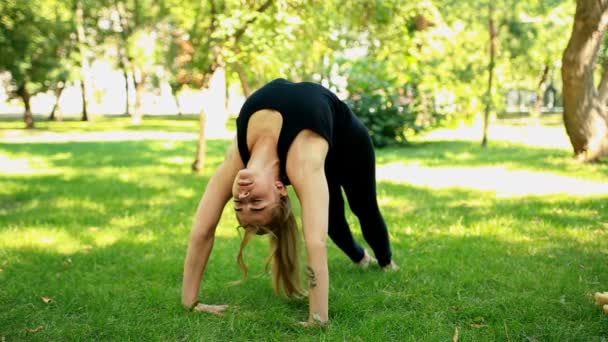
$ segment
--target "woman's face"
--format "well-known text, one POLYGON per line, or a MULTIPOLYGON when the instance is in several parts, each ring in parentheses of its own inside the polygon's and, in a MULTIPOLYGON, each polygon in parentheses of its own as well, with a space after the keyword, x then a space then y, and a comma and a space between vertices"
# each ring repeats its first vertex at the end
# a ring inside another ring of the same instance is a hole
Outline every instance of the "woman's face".
POLYGON ((287 194, 283 184, 279 181, 274 180, 271 174, 266 174, 247 169, 243 169, 237 173, 234 181, 232 191, 236 214, 239 220, 242 225, 266 225, 272 220, 272 209, 278 205, 280 197, 287 194))

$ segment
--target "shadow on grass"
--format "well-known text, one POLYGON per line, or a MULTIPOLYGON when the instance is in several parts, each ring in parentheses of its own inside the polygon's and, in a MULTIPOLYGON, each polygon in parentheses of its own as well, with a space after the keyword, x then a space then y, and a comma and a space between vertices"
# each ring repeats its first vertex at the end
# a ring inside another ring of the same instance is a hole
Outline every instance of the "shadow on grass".
MULTIPOLYGON (((201 294, 204 301, 236 306, 223 318, 185 313, 179 305, 182 267, 192 215, 211 171, 220 163, 227 141, 210 141, 208 167, 204 175, 192 175, 188 168, 195 147, 189 142, 134 141, 128 142, 57 144, 4 144, 0 148, 15 157, 44 157, 49 167, 64 170, 65 174, 4 175, 0 183, 11 189, 0 196, 0 234, 9 231, 20 233, 32 227, 51 227, 53 232, 65 233, 76 245, 75 252, 60 251, 58 244, 36 245, 30 240, 15 244, 3 240, 0 285, 0 317, 0 336, 16 339, 72 339, 259 340, 327 339, 331 340, 380 339, 449 340, 458 326, 462 340, 597 340, 608 331, 607 323, 586 295, 608 284, 605 268, 608 214, 606 197, 575 198, 556 196, 498 199, 489 193, 459 189, 435 190, 381 181, 378 187, 382 208, 390 230, 395 258, 402 268, 400 272, 388 274, 357 270, 332 243, 328 251, 331 274, 331 325, 325 330, 301 330, 293 324, 307 315, 307 302, 282 300, 272 294, 269 276, 252 277, 243 285, 228 288, 226 284, 240 277, 235 258, 240 239, 218 234, 201 294), (99 237, 108 231, 116 235, 115 240, 99 242, 99 237), (41 296, 51 297, 55 303, 43 304, 41 296), (42 325, 40 332, 27 331, 42 325)), ((469 153, 462 165, 471 166, 505 162, 494 154, 515 158, 517 167, 558 170, 560 163, 534 160, 554 151, 506 145, 494 150, 467 152, 474 143, 442 142, 405 149, 379 151, 380 162, 421 160, 429 165, 452 165, 469 153)), ((260 272, 268 252, 264 239, 255 238, 246 253, 253 275, 260 272)), ((235 222, 228 211, 218 230, 233 229, 235 222)), ((360 232, 352 213, 348 218, 360 242, 360 232)))
MULTIPOLYGON (((426 234, 415 239, 396 232, 401 238, 393 247, 402 267, 400 272, 385 274, 375 269, 359 271, 332 245, 329 251, 331 282, 330 317, 333 323, 325 330, 301 330, 294 324, 307 315, 307 301, 291 301, 277 297, 272 293, 269 276, 252 277, 242 285, 226 286, 240 275, 234 259, 239 243, 238 238, 217 238, 201 293, 202 299, 208 303, 231 304, 231 308, 223 318, 187 313, 179 304, 182 266, 188 234, 184 233, 174 235, 167 234, 147 243, 124 239, 103 247, 67 254, 28 248, 9 249, 4 252, 9 260, 0 276, 2 284, 0 303, 6 310, 0 311, 0 334, 9 339, 63 339, 69 336, 76 339, 170 339, 240 340, 316 338, 334 339, 422 339, 445 340, 451 338, 455 327, 460 327, 461 338, 491 340, 506 339, 505 326, 511 339, 562 340, 589 340, 603 335, 608 326, 586 295, 608 282, 608 275, 602 272, 606 255, 598 251, 581 248, 540 248, 534 252, 534 244, 527 242, 506 242, 491 236, 457 236, 426 234), (50 305, 42 301, 42 296, 53 299, 50 305), (36 333, 27 332, 39 326, 44 328, 36 333)), ((261 272, 267 249, 263 238, 256 238, 248 248, 247 259, 254 275, 261 272)))
POLYGON ((68 117, 61 121, 49 121, 47 117, 39 116, 35 116, 35 129, 25 129, 22 119, 22 117, 10 116, 0 116, 0 133, 3 129, 20 130, 31 132, 42 132, 46 131, 59 133, 64 132, 97 132, 121 130, 140 131, 154 130, 168 132, 190 132, 194 133, 198 132, 198 115, 168 116, 148 116, 144 118, 141 124, 133 124, 131 117, 122 115, 104 116, 95 116, 89 121, 81 121, 79 117, 68 117))
MULTIPOLYGON (((4 150, 12 156, 20 158, 40 157, 48 160, 49 167, 65 167, 77 169, 100 167, 122 167, 127 168, 141 166, 158 166, 164 163, 169 166, 174 164, 166 161, 178 157, 186 158, 184 164, 191 162, 194 158, 196 143, 191 141, 168 141, 142 140, 136 141, 88 142, 66 143, 22 143, 0 144, 0 151, 4 150)), ((229 141, 223 140, 208 140, 207 145, 207 165, 211 168, 217 167, 223 159, 224 152, 229 145, 229 141)))
POLYGON ((402 184, 387 182, 381 182, 378 187, 378 191, 381 197, 387 197, 387 202, 383 206, 388 216, 405 222, 416 222, 422 217, 428 218, 433 227, 438 226, 450 226, 456 224, 468 226, 475 226, 486 223, 492 219, 501 218, 508 222, 517 222, 521 224, 511 229, 531 231, 546 229, 549 225, 552 229, 559 228, 602 229, 608 230, 608 196, 594 196, 573 198, 568 196, 536 196, 505 198, 497 198, 490 192, 486 193, 472 190, 456 189, 444 189, 438 190, 402 184))

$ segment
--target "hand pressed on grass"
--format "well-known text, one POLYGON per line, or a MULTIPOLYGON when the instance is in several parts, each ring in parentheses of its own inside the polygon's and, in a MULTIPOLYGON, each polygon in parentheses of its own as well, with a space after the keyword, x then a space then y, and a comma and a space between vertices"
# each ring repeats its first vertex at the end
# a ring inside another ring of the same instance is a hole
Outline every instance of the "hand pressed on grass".
POLYGON ((221 317, 223 316, 223 312, 230 306, 226 305, 210 305, 201 303, 197 303, 192 309, 192 311, 204 312, 212 314, 221 317))

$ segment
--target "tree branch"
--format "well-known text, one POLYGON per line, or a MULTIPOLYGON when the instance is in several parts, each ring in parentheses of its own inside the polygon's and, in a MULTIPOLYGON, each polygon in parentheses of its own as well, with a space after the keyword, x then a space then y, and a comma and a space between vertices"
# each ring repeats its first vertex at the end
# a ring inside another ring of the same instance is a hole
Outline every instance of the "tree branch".
MULTIPOLYGON (((235 44, 241 39, 243 35, 246 31, 249 25, 250 25, 256 21, 258 17, 254 15, 254 17, 245 22, 242 27, 238 29, 232 37, 234 41, 235 44)), ((274 0, 267 0, 266 2, 259 7, 256 11, 256 12, 261 13, 271 6, 274 0)))

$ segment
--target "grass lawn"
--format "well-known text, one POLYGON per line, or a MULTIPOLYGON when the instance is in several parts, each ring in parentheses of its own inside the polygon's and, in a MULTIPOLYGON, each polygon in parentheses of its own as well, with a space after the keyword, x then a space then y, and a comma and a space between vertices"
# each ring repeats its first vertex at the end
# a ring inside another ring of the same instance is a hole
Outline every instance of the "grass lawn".
MULTIPOLYGON (((605 341, 608 337, 608 318, 592 303, 591 293, 608 290, 608 190, 608 164, 580 165, 570 160, 570 151, 562 148, 540 147, 505 141, 492 141, 488 149, 481 149, 477 141, 440 139, 415 142, 409 147, 378 150, 379 199, 390 230, 395 260, 402 266, 400 272, 384 274, 377 269, 358 270, 332 242, 329 246, 331 324, 325 328, 299 328, 295 323, 307 317, 307 301, 287 300, 273 295, 269 275, 262 272, 268 248, 264 237, 253 240, 246 252, 253 276, 242 285, 227 285, 241 276, 235 259, 240 240, 232 210, 225 211, 201 291, 201 300, 211 304, 228 304, 232 306, 223 318, 187 312, 180 305, 182 266, 194 210, 212 171, 221 161, 227 140, 209 141, 207 166, 203 175, 193 175, 188 169, 196 147, 193 139, 85 139, 81 142, 33 140, 10 141, 10 136, 78 132, 84 136, 98 131, 130 133, 157 131, 196 133, 196 119, 156 118, 134 128, 124 118, 103 120, 97 123, 40 123, 33 133, 20 132, 21 122, 0 121, 0 340, 212 340, 449 341, 457 331, 461 341, 605 341)), ((355 216, 348 216, 358 240, 362 240, 355 216)))

